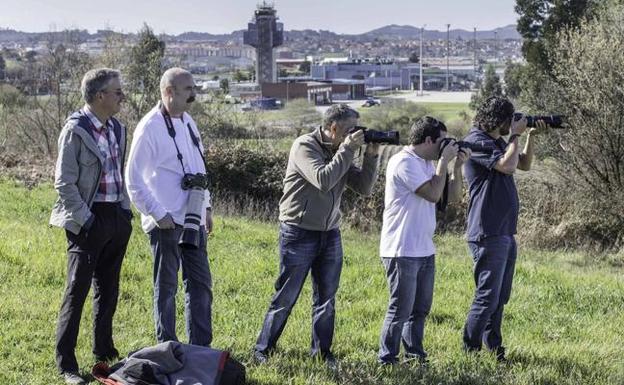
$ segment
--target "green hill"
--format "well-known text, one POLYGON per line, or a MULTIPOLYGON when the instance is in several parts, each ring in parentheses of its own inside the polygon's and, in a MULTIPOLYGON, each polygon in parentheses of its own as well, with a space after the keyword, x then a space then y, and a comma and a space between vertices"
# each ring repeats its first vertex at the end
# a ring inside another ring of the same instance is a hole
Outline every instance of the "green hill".
MULTIPOLYGON (((376 363, 379 333, 388 297, 384 274, 378 256, 378 234, 368 235, 344 229, 345 262, 337 304, 337 319, 334 348, 341 365, 336 373, 330 372, 319 362, 309 359, 311 291, 308 282, 279 343, 279 349, 267 365, 258 367, 250 363, 251 352, 272 292, 277 270, 277 225, 249 221, 241 218, 216 217, 214 234, 209 240, 209 253, 214 285, 214 347, 231 350, 233 355, 247 365, 248 377, 253 384, 599 384, 624 384, 622 358, 624 354, 624 280, 621 268, 605 262, 592 262, 582 254, 542 252, 520 248, 514 291, 506 313, 504 330, 510 363, 499 366, 491 355, 466 356, 461 350, 461 331, 472 293, 471 262, 465 244, 459 236, 446 235, 438 238, 436 285, 433 308, 427 325, 425 343, 433 362, 427 370, 408 365, 382 369, 376 363)), ((0 384, 60 384, 54 365, 53 345, 56 319, 65 279, 65 238, 62 230, 46 226, 55 195, 49 184, 28 190, 7 180, 0 182, 0 371, 0 384)), ((120 298, 114 330, 118 350, 125 353, 154 343, 152 316, 152 262, 146 237, 135 219, 134 231, 123 267, 120 298)), ((77 353, 81 369, 88 370, 93 363, 91 352, 91 307, 88 303, 83 313, 77 353)), ((178 300, 179 336, 184 342, 182 296, 178 300)))

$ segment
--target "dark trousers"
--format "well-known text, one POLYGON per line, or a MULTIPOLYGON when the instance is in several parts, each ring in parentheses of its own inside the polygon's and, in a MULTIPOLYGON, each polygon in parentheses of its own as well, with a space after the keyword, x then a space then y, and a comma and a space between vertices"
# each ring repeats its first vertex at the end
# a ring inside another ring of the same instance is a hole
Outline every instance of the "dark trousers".
POLYGON ((313 292, 312 327, 312 334, 311 353, 324 355, 330 352, 331 345, 333 338, 335 315, 335 296, 338 289, 343 257, 340 229, 325 231, 312 231, 281 223, 279 235, 280 265, 280 271, 275 286, 275 292, 264 320, 263 326, 254 349, 266 353, 274 348, 285 326, 293 307, 297 300, 309 271, 311 271, 313 292))
POLYGON ((391 363, 395 362, 399 352, 401 340, 402 340, 407 356, 417 356, 423 358, 427 356, 422 344, 424 333, 425 320, 431 309, 433 296, 435 271, 435 255, 425 257, 411 257, 383 258, 382 262, 385 268, 390 294, 390 298, 380 337, 379 361, 391 363))
POLYGON ((118 203, 94 203, 91 209, 95 220, 88 231, 83 229, 78 235, 66 231, 68 246, 67 280, 56 330, 56 361, 58 370, 62 373, 79 371, 75 353, 81 315, 90 286, 93 285, 93 354, 97 356, 110 356, 115 350, 112 335, 112 322, 118 300, 120 271, 131 232, 130 212, 121 208, 118 203))
POLYGON ((155 228, 149 232, 150 242, 154 259, 153 277, 154 287, 154 317, 157 340, 159 343, 169 341, 178 341, 176 333, 176 294, 178 286, 178 271, 182 266, 182 278, 185 293, 184 297, 185 309, 186 331, 190 344, 205 346, 210 346, 212 339, 211 307, 212 303, 212 284, 207 253, 207 248, 205 227, 201 226, 199 230, 199 247, 195 249, 181 248, 178 244, 183 227, 176 224, 175 229, 164 229, 155 228))
POLYGON ((496 350, 502 346, 502 339, 501 328, 504 306, 510 299, 517 252, 516 242, 513 236, 494 236, 485 238, 481 241, 468 243, 474 262, 474 278, 476 288, 473 301, 466 320, 463 337, 464 347, 468 350, 479 350, 483 342, 489 350, 496 350))

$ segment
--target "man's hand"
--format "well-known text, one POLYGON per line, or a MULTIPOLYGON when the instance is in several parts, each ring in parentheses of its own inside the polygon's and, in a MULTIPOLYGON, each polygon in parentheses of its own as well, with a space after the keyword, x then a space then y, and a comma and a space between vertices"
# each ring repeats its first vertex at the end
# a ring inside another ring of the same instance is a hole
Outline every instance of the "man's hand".
POLYGON ((380 149, 380 143, 370 143, 366 145, 366 150, 365 154, 370 156, 374 156, 379 155, 380 149))
POLYGON ((207 234, 211 234, 213 229, 213 221, 211 212, 211 208, 206 208, 206 232, 207 234))
POLYGON ((345 146, 349 147, 350 149, 354 151, 364 144, 364 131, 362 130, 358 130, 348 135, 347 135, 344 141, 345 146))
POLYGON ((536 127, 530 128, 528 132, 529 135, 540 134, 550 129, 550 126, 546 124, 543 120, 540 119, 535 122, 536 127))
POLYGON ((452 142, 447 144, 443 149, 440 158, 440 162, 444 162, 447 164, 454 158, 457 156, 459 148, 456 142, 454 141, 452 142))
POLYGON ((458 151, 456 158, 455 165, 456 168, 462 166, 470 157, 472 152, 470 148, 462 148, 462 149, 458 151))
POLYGON ((157 221, 157 227, 160 229, 164 230, 169 229, 173 229, 175 228, 175 224, 172 217, 170 213, 167 213, 164 217, 157 221))
POLYGON ((516 121, 512 116, 512 119, 510 131, 512 135, 517 134, 521 135, 526 131, 527 127, 527 120, 525 116, 522 116, 522 118, 516 121))

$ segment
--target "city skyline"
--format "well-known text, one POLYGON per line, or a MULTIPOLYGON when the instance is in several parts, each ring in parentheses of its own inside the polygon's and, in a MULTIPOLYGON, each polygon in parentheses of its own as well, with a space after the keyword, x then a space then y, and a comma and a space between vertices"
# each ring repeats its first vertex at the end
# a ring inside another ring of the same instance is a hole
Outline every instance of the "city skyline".
MULTIPOLYGON (((194 0, 181 1, 174 9, 165 0, 136 0, 130 4, 119 0, 108 0, 106 9, 98 9, 96 18, 92 6, 83 1, 73 0, 59 1, 24 0, 5 7, 0 15, 0 28, 31 32, 44 32, 70 28, 85 29, 94 32, 99 29, 111 29, 122 32, 136 32, 146 22, 157 33, 178 34, 191 31, 218 34, 227 34, 237 30, 245 29, 259 1, 241 0, 232 0, 226 4, 221 2, 194 0)), ((451 24, 451 29, 462 29, 471 30, 475 27, 481 30, 488 30, 516 23, 517 15, 514 11, 515 0, 474 0, 470 1, 440 0, 434 3, 422 1, 390 0, 375 2, 371 0, 343 0, 339 3, 329 0, 318 0, 314 2, 288 1, 274 1, 277 13, 286 30, 329 30, 333 32, 347 34, 360 34, 389 24, 420 26, 426 24, 428 30, 446 30, 446 24, 451 24), (482 14, 484 9, 488 10, 487 14, 482 14)))

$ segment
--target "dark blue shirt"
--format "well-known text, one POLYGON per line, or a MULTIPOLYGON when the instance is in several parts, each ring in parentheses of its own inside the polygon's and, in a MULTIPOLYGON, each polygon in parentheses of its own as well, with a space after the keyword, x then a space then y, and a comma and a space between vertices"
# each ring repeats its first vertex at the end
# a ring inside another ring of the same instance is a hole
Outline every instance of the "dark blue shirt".
POLYGON ((463 140, 469 142, 476 143, 492 149, 492 153, 474 152, 469 160, 465 163, 464 174, 469 190, 469 203, 467 223, 467 241, 478 241, 488 236, 505 235, 512 235, 516 234, 519 208, 518 196, 513 176, 502 173, 494 169, 496 162, 503 157, 508 144, 503 138, 495 139, 474 126, 463 140))

